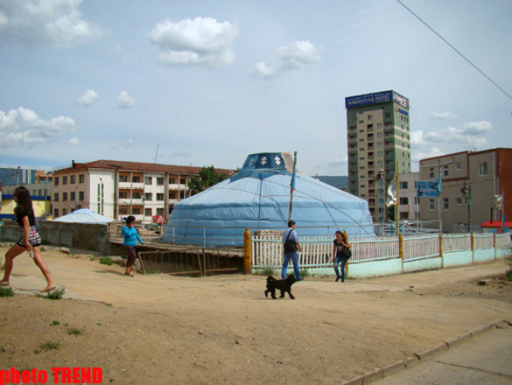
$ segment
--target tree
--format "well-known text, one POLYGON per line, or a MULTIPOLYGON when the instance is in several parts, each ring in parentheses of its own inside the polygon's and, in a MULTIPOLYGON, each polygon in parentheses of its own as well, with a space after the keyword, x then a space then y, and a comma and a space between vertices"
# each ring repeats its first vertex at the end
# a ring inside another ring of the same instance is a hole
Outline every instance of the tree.
POLYGON ((192 195, 194 195, 228 178, 228 176, 224 173, 217 173, 213 165, 209 167, 203 167, 199 172, 199 177, 191 176, 190 180, 188 185, 191 191, 192 195))

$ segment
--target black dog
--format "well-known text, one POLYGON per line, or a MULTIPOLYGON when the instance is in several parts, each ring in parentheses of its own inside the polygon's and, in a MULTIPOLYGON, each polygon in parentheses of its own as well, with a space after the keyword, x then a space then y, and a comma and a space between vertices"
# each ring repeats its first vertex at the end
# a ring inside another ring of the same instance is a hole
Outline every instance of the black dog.
POLYGON ((267 281, 267 286, 266 284, 267 289, 265 292, 265 296, 268 297, 268 293, 271 293, 272 299, 276 299, 275 293, 277 288, 281 293, 280 298, 284 297, 286 291, 289 295, 290 299, 295 299, 291 292, 291 286, 296 282, 295 275, 288 275, 285 280, 278 280, 271 276, 268 276, 267 281))

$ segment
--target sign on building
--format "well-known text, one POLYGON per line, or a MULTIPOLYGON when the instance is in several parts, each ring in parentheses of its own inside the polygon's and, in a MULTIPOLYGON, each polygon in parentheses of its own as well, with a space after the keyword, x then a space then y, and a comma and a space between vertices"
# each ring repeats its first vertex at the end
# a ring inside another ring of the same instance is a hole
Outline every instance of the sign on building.
POLYGON ((417 197, 439 197, 439 193, 441 189, 441 185, 439 181, 435 180, 436 181, 418 181, 417 184, 417 197))

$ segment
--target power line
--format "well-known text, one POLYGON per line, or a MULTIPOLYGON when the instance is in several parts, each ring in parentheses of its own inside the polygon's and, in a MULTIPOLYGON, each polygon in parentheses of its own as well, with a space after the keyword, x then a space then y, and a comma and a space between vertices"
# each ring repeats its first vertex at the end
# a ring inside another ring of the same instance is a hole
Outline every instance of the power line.
POLYGON ((512 96, 508 93, 493 80, 468 59, 467 57, 458 50, 442 36, 417 15, 401 1, 397 0, 401 5, 420 21, 435 34, 441 39, 451 48, 457 53, 475 69, 480 73, 487 79, 496 87, 501 91, 510 99, 512 99, 512 96))

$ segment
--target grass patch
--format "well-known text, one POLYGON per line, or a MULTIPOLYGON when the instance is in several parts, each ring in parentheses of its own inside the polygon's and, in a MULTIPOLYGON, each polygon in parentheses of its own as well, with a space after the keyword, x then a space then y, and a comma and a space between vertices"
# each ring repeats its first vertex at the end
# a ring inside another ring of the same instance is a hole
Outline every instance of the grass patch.
POLYGON ((66 288, 63 287, 47 292, 47 299, 53 300, 57 300, 61 299, 65 291, 65 289, 66 288))
POLYGON ((302 269, 300 269, 300 273, 302 278, 308 277, 311 276, 311 275, 308 269, 306 268, 302 269))
POLYGON ((14 296, 14 292, 12 288, 10 287, 0 287, 0 297, 10 297, 14 296))
POLYGON ((101 263, 99 264, 104 264, 109 266, 113 264, 114 263, 112 259, 108 256, 104 257, 101 257, 99 261, 101 263))
POLYGON ((266 268, 256 270, 254 271, 254 275, 258 275, 263 276, 273 275, 275 272, 273 268, 269 267, 264 267, 266 268))
POLYGON ((60 344, 55 342, 47 342, 45 343, 41 344, 40 343, 39 348, 44 351, 54 350, 58 350, 60 346, 60 344))
POLYGON ((79 329, 73 328, 69 328, 67 331, 68 335, 72 335, 77 336, 82 334, 82 331, 79 329))
POLYGON ((508 270, 506 273, 506 280, 508 281, 512 281, 512 270, 508 270))
POLYGON ((51 326, 55 326, 60 325, 60 321, 56 320, 55 320, 49 325, 51 326))

